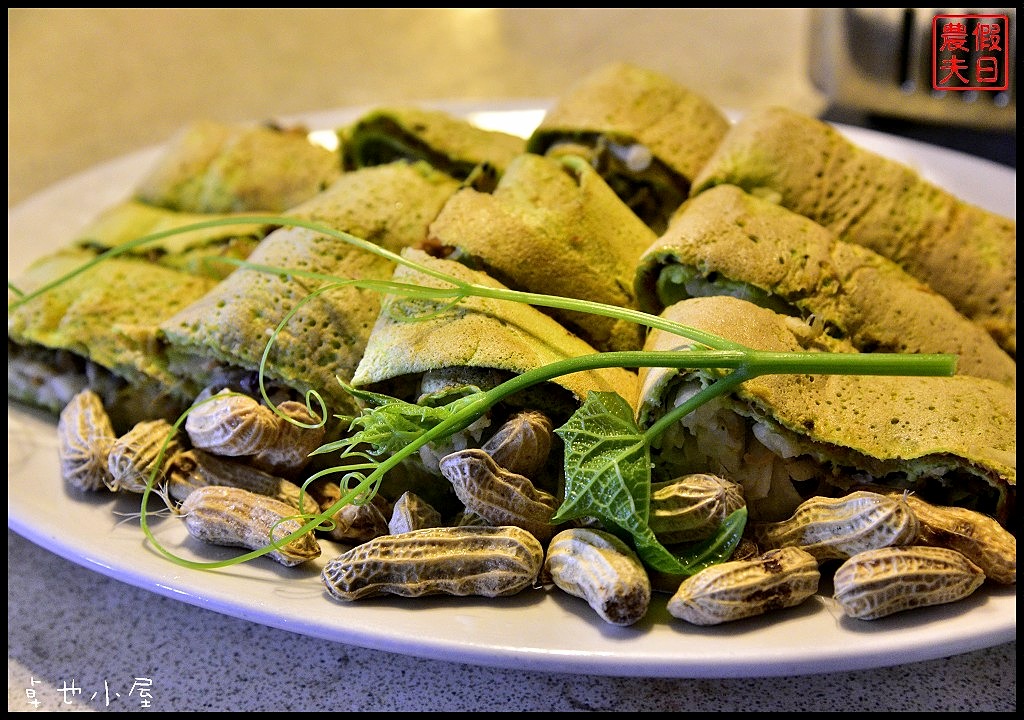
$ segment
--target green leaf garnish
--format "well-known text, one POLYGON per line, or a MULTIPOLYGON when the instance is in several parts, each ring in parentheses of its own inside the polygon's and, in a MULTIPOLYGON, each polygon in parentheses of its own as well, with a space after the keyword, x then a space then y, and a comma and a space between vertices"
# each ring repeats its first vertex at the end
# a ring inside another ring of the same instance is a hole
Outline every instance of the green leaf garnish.
POLYGON ((648 527, 644 533, 634 536, 634 543, 638 554, 648 566, 660 571, 675 575, 690 576, 706 568, 729 559, 741 540, 749 513, 745 507, 732 512, 720 525, 715 534, 706 539, 688 546, 684 554, 674 554, 658 542, 652 531, 648 527))
POLYGON ((630 405, 619 394, 594 392, 563 426, 555 430, 565 443, 565 499, 551 521, 557 523, 588 516, 595 517, 610 530, 618 529, 628 535, 642 561, 647 565, 663 572, 680 575, 691 575, 699 570, 728 558, 740 540, 748 513, 743 509, 729 516, 713 537, 689 548, 686 555, 676 557, 658 541, 648 524, 650 502, 651 468, 648 435, 639 429, 630 405))
MULTIPOLYGON (((317 450, 316 454, 332 451, 342 445, 354 446, 360 444, 371 445, 373 455, 387 455, 392 454, 414 443, 429 431, 456 416, 464 408, 479 400, 485 394, 478 389, 442 405, 414 404, 382 394, 359 389, 342 383, 345 390, 364 403, 366 407, 360 415, 350 419, 349 429, 354 431, 352 435, 339 442, 323 446, 317 450)), ((463 429, 453 424, 449 434, 463 429)))
POLYGON ((650 495, 650 455, 647 443, 635 420, 632 408, 619 394, 608 392, 592 392, 565 425, 554 431, 565 444, 565 499, 552 519, 554 524, 591 515, 633 534, 647 525, 650 495))

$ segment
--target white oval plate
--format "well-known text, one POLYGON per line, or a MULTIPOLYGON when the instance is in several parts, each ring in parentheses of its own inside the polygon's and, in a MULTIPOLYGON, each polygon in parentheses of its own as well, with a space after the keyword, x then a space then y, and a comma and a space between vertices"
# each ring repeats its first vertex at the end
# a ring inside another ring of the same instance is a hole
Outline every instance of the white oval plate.
MULTIPOLYGON (((327 597, 318 573, 337 548, 327 543, 321 560, 304 569, 288 569, 266 559, 218 570, 189 570, 169 562, 148 543, 130 514, 139 510, 138 498, 82 498, 68 493, 60 477, 54 421, 9 403, 8 456, 8 528, 50 551, 117 580, 220 613, 314 637, 408 655, 507 668, 622 676, 718 678, 778 676, 855 670, 929 660, 1015 641, 1016 589, 985 586, 968 600, 868 622, 845 619, 825 593, 791 610, 713 628, 693 627, 668 615, 664 596, 657 596, 646 619, 625 629, 602 622, 584 601, 559 592, 529 592, 503 600, 467 598, 376 599, 343 605, 327 597)), ((161 151, 153 148, 102 165, 55 185, 9 211, 9 277, 15 277, 32 259, 64 244, 100 211, 124 199, 161 151)), ((963 154, 862 129, 842 127, 855 142, 915 167, 928 179, 981 206, 1015 218, 1015 170, 963 154)), ((436 106, 470 116, 489 126, 527 135, 542 115, 545 103, 443 103, 436 106)), ((238 555, 234 550, 198 547, 178 521, 167 519, 152 522, 157 539, 171 551, 205 560, 238 555)), ((340 128, 366 109, 354 108, 295 118, 314 128, 340 128)))

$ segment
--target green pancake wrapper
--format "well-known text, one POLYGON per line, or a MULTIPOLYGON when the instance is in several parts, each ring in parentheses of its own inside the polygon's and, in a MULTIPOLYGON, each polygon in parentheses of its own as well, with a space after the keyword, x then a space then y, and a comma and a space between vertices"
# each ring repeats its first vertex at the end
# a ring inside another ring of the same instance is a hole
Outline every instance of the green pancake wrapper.
MULTIPOLYGON (((492 194, 466 187, 451 197, 430 227, 428 245, 435 251, 483 271, 512 289, 583 299, 624 307, 636 307, 632 286, 633 272, 642 253, 655 239, 655 234, 620 200, 593 168, 581 161, 561 161, 525 153, 511 162, 492 194)), ((636 350, 643 344, 641 326, 591 314, 544 309, 598 350, 636 350)))
POLYGON ((144 237, 207 221, 225 219, 238 219, 239 223, 196 230, 170 235, 157 241, 148 242, 127 251, 124 255, 129 255, 194 274, 205 275, 220 280, 236 268, 232 264, 215 262, 220 258, 245 259, 271 229, 266 225, 244 224, 244 214, 204 214, 175 211, 133 200, 128 200, 105 210, 78 234, 74 245, 103 252, 144 237))
POLYGON ((486 163, 501 173, 513 158, 525 151, 525 139, 508 133, 480 128, 467 120, 439 110, 410 107, 387 107, 369 112, 339 132, 345 169, 353 169, 382 164, 400 160, 423 161, 459 180, 466 180, 477 167, 486 163))
MULTIPOLYGON (((101 396, 115 426, 123 430, 138 421, 160 415, 172 419, 193 400, 187 388, 169 372, 159 342, 159 323, 198 299, 214 286, 216 281, 134 258, 118 257, 101 262, 8 313, 9 397, 56 414, 79 390, 90 386, 101 396)), ((17 284, 24 290, 31 290, 73 271, 96 256, 87 250, 68 248, 34 262, 17 284)))
POLYGON ((201 213, 236 213, 253 211, 282 212, 311 198, 331 184, 342 172, 340 152, 311 142, 306 129, 301 127, 285 128, 268 125, 251 126, 226 124, 213 121, 200 121, 189 125, 178 132, 149 173, 135 188, 134 199, 144 203, 182 212, 201 213))
MULTIPOLYGON (((312 292, 331 283, 327 280, 272 273, 241 267, 200 299, 161 324, 173 372, 199 392, 226 370, 257 371, 269 338, 278 324, 312 292)), ((427 226, 458 186, 457 181, 422 164, 410 164, 402 162, 345 173, 328 190, 288 213, 298 218, 316 221, 394 251, 424 241, 427 226)), ((355 408, 351 397, 340 388, 337 378, 348 381, 359 362, 382 301, 379 292, 348 287, 332 290, 302 305, 275 340, 266 364, 266 379, 301 393, 314 389, 326 399, 330 413, 350 412, 355 408)), ((334 238, 303 228, 285 227, 272 232, 249 257, 250 263, 288 270, 307 271, 343 278, 389 280, 394 266, 391 261, 334 238)))
MULTIPOLYGON (((393 382, 448 368, 472 368, 498 371, 503 374, 517 375, 558 360, 592 354, 596 351, 551 318, 530 305, 494 299, 471 297, 450 308, 443 301, 417 300, 387 296, 362 359, 352 380, 354 385, 375 389, 393 382)), ((617 392, 630 402, 635 400, 636 373, 619 368, 572 373, 549 381, 568 391, 576 401, 584 400, 590 391, 617 392)), ((483 273, 468 268, 454 261, 434 258, 419 250, 409 249, 403 253, 406 257, 461 279, 492 287, 502 287, 501 283, 483 273)), ((400 264, 394 272, 394 280, 433 287, 450 287, 447 283, 400 264)))
MULTIPOLYGON (((743 484, 752 518, 785 519, 802 499, 814 495, 838 495, 859 481, 912 490, 935 503, 970 507, 992 515, 1005 524, 1015 521, 1016 449, 1015 390, 991 380, 964 375, 941 377, 818 375, 769 375, 748 380, 730 395, 702 406, 676 426, 675 435, 666 434, 653 457, 655 464, 679 473, 695 462, 703 472, 716 472, 743 484)), ((688 299, 667 308, 662 315, 677 322, 722 336, 751 348, 770 351, 797 351, 822 348, 808 328, 785 316, 730 296, 688 299)), ((645 428, 664 413, 688 383, 708 381, 712 372, 641 368, 638 419, 645 428)), ((679 349, 692 344, 677 336, 656 330, 648 337, 647 350, 679 349)), ((826 340, 824 348, 834 352, 853 352, 847 344, 826 340)))
POLYGON ((772 202, 751 195, 732 185, 717 185, 683 204, 668 229, 646 252, 637 270, 637 292, 642 310, 658 314, 667 306, 692 295, 731 294, 787 314, 813 320, 824 332, 849 340, 858 351, 948 353, 959 355, 957 372, 993 379, 1015 387, 1016 363, 981 326, 960 314, 947 299, 900 268, 896 263, 861 245, 845 242, 817 223, 772 202))
POLYGON ((693 183, 693 196, 718 184, 731 184, 772 200, 827 227, 845 241, 863 245, 887 257, 949 299, 962 314, 982 325, 1011 356, 1015 358, 1016 308, 1016 222, 966 202, 930 182, 912 168, 857 146, 831 125, 783 108, 771 108, 745 116, 731 129, 693 183))
POLYGON ((726 133, 730 125, 728 118, 712 103, 662 74, 626 63, 617 62, 603 66, 582 79, 561 96, 546 114, 527 142, 527 150, 538 154, 578 152, 591 160, 620 197, 656 232, 662 232, 669 216, 688 195, 691 183, 726 133))

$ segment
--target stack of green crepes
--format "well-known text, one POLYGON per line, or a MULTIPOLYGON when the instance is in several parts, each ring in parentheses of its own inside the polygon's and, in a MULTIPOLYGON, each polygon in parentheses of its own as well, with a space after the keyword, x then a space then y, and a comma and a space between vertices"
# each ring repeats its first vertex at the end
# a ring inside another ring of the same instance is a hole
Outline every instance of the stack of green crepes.
POLYGON ((193 400, 192 391, 171 374, 163 351, 159 323, 203 296, 234 268, 216 260, 247 257, 270 227, 243 221, 249 214, 280 210, 298 198, 313 196, 340 174, 337 152, 312 144, 304 131, 202 122, 183 130, 128 199, 106 210, 62 249, 35 262, 14 285, 26 293, 60 281, 55 288, 8 310, 9 398, 56 413, 84 386, 98 391, 119 430, 149 416, 174 417, 193 400), (223 220, 239 222, 169 235, 172 230, 197 223, 223 220), (153 239, 140 245, 136 242, 151 235, 153 239), (97 263, 102 253, 114 254, 97 263))

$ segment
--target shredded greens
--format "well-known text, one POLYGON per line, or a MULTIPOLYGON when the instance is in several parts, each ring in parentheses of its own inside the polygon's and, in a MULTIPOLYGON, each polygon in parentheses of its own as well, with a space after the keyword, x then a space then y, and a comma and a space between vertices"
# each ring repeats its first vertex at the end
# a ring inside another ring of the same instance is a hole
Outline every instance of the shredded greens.
MULTIPOLYGON (((720 337, 640 311, 578 299, 516 291, 468 282, 384 249, 365 240, 312 221, 279 216, 246 216, 243 223, 305 228, 332 237, 414 269, 447 285, 441 288, 409 283, 347 278, 229 259, 210 260, 288 277, 301 277, 326 283, 302 302, 338 287, 353 286, 402 297, 442 301, 445 308, 473 296, 604 315, 673 333, 694 343, 691 349, 676 351, 604 352, 563 360, 525 372, 487 391, 471 387, 444 404, 412 403, 349 386, 341 377, 337 381, 365 407, 359 415, 347 418, 349 435, 320 447, 314 455, 337 453, 339 464, 310 476, 302 487, 327 474, 339 474, 343 496, 317 516, 295 516, 303 521, 300 529, 239 557, 216 562, 196 562, 177 556, 159 544, 147 523, 147 500, 156 487, 160 467, 154 468, 142 498, 140 521, 143 532, 158 551, 178 565, 208 570, 240 563, 271 552, 313 530, 328 527, 332 517, 346 504, 368 502, 387 473, 426 444, 443 440, 472 424, 505 398, 528 387, 569 373, 612 367, 631 368, 650 367, 718 369, 718 376, 710 385, 645 430, 638 428, 631 405, 617 393, 592 393, 564 426, 555 430, 564 442, 564 498, 553 519, 555 524, 586 517, 596 518, 606 527, 630 540, 643 561, 653 569, 686 576, 728 558, 738 543, 747 518, 745 509, 732 513, 710 539, 689 546, 678 556, 662 546, 648 526, 651 476, 650 445, 664 430, 704 403, 759 375, 788 373, 947 376, 954 373, 956 356, 935 354, 847 354, 758 351, 720 337)), ((9 312, 102 261, 167 236, 222 225, 238 224, 243 221, 224 217, 142 237, 107 251, 70 273, 28 293, 8 282, 15 299, 9 302, 9 312)), ((272 334, 260 365, 260 389, 264 400, 273 408, 262 381, 268 351, 295 311, 291 311, 272 334)), ((308 392, 306 401, 313 415, 325 423, 327 410, 320 395, 308 392), (319 412, 312 411, 313 400, 319 403, 319 412)), ((187 412, 173 426, 181 427, 187 412)))

